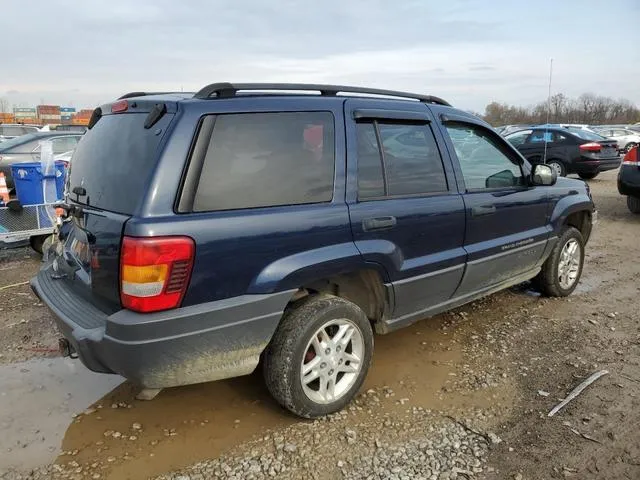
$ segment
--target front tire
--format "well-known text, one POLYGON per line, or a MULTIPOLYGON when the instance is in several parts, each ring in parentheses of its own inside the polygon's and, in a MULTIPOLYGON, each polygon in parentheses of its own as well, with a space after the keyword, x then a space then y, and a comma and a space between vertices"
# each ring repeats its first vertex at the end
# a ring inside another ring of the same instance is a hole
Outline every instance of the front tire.
POLYGON ((581 179, 586 180, 590 180, 595 178, 596 176, 597 178, 598 173, 579 173, 578 175, 581 179))
POLYGON ((627 204, 628 208, 632 213, 636 214, 640 214, 640 197, 627 196, 627 204))
POLYGON ((368 318, 358 306, 342 298, 328 295, 313 295, 304 299, 285 313, 265 353, 263 366, 266 385, 271 394, 281 405, 297 415, 306 418, 316 418, 339 411, 349 403, 361 387, 370 365, 373 351, 373 332, 368 318))
POLYGON ((574 227, 566 226, 560 236, 549 257, 544 264, 541 271, 536 279, 537 286, 543 295, 555 297, 564 297, 569 295, 574 291, 580 280, 584 262, 584 240, 582 234, 574 227))

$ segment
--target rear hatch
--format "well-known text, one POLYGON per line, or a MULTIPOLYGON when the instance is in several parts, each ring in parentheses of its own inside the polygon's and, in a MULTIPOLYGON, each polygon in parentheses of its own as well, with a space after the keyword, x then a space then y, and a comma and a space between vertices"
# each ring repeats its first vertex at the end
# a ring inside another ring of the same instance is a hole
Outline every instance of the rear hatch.
POLYGON ((69 217, 61 228, 52 261, 55 276, 69 288, 91 302, 106 313, 112 313, 120 309, 119 274, 120 252, 125 222, 136 212, 144 197, 165 136, 175 114, 164 111, 149 128, 150 117, 159 113, 155 103, 131 101, 125 110, 112 114, 93 114, 98 120, 80 141, 72 157, 68 180, 66 205, 69 210, 69 217))

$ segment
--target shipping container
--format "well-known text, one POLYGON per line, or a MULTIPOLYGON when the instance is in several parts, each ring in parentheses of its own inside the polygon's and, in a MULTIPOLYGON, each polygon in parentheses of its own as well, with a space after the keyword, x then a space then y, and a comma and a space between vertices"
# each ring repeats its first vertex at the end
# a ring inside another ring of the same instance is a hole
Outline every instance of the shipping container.
POLYGON ((15 119, 15 123, 23 124, 28 125, 41 125, 41 124, 40 120, 35 117, 20 117, 15 119))
POLYGON ((60 107, 60 112, 63 113, 75 113, 76 111, 75 107, 60 107))
POLYGON ((14 114, 8 113, 0 113, 0 123, 15 123, 15 118, 14 114))
POLYGON ((35 108, 37 109, 38 116, 40 116, 44 114, 60 114, 60 107, 56 105, 39 105, 35 108))

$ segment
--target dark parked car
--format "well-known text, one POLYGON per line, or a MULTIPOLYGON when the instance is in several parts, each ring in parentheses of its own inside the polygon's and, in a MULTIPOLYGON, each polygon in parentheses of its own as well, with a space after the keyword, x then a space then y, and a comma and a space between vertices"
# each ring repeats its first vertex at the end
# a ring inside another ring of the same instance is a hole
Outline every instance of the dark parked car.
POLYGON ((54 155, 61 154, 75 149, 82 136, 76 133, 62 132, 38 132, 31 133, 0 143, 0 172, 4 173, 7 183, 9 189, 13 188, 13 179, 11 171, 11 165, 19 163, 39 161, 40 149, 40 142, 44 140, 50 140, 53 145, 53 151, 54 155))
POLYGON ((635 147, 626 154, 618 175, 618 189, 620 194, 627 196, 627 203, 629 210, 633 213, 640 214, 640 156, 638 151, 639 147, 635 147))
POLYGON ((534 164, 545 163, 553 167, 559 177, 574 173, 585 179, 593 179, 601 172, 618 168, 621 162, 617 143, 587 130, 570 130, 562 128, 539 127, 522 130, 508 134, 504 137, 523 154, 528 161, 534 164))
POLYGON ((587 185, 579 180, 558 179, 549 165, 531 165, 487 123, 432 96, 350 87, 315 85, 221 83, 207 86, 195 94, 128 95, 97 109, 71 163, 64 223, 31 287, 56 315, 64 351, 77 353, 88 369, 121 374, 149 390, 207 381, 248 374, 262 362, 267 387, 280 404, 302 417, 318 417, 345 407, 361 386, 372 359, 374 332, 384 334, 531 278, 546 295, 563 296, 571 294, 580 278, 594 207, 587 185))

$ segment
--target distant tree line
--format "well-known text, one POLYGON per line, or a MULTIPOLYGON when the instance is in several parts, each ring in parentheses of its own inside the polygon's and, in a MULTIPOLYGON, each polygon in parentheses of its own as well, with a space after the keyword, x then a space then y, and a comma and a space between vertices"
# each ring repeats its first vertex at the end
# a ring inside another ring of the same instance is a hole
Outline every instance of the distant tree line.
POLYGON ((570 98, 561 93, 552 96, 549 101, 543 101, 533 106, 525 107, 509 105, 505 103, 492 102, 486 106, 483 118, 493 126, 523 123, 547 123, 547 110, 549 110, 548 118, 550 123, 604 124, 620 124, 635 123, 640 121, 640 109, 630 101, 625 99, 619 99, 587 93, 581 95, 577 98, 570 98))

